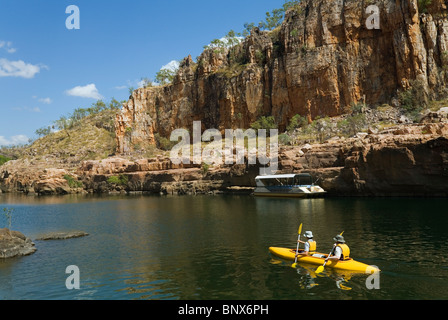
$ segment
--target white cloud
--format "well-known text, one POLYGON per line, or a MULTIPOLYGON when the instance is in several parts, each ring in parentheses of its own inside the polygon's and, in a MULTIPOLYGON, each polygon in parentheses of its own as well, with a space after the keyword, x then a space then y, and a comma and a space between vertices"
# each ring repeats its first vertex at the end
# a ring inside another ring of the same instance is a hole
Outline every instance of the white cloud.
POLYGON ((98 100, 104 99, 104 98, 98 91, 95 84, 88 84, 90 85, 82 86, 78 86, 69 90, 66 91, 66 94, 72 96, 87 98, 90 98, 98 100))
POLYGON ((33 112, 37 113, 41 112, 40 108, 36 107, 32 108, 26 107, 16 107, 11 109, 14 109, 12 110, 20 111, 33 112))
POLYGON ((1 58, 0 61, 0 77, 22 77, 28 79, 32 78, 44 68, 48 69, 48 67, 44 65, 34 65, 26 63, 21 60, 15 61, 11 61, 7 59, 1 58))
POLYGON ((125 86, 116 86, 115 89, 119 90, 123 90, 129 87, 125 86))
POLYGON ((52 99, 48 97, 46 98, 40 98, 38 101, 42 103, 49 104, 53 103, 52 102, 52 99))
POLYGON ((27 136, 23 135, 18 135, 8 138, 10 139, 3 137, 5 136, 0 136, 0 146, 6 146, 17 145, 28 144, 29 139, 27 136))
POLYGON ((161 70, 164 69, 172 71, 177 71, 175 70, 179 69, 179 65, 180 65, 179 61, 173 60, 172 61, 162 67, 161 70))
POLYGON ((9 42, 4 41, 0 41, 0 48, 1 48, 5 49, 8 53, 12 53, 11 54, 16 52, 17 50, 17 49, 12 47, 12 42, 8 41, 9 42))

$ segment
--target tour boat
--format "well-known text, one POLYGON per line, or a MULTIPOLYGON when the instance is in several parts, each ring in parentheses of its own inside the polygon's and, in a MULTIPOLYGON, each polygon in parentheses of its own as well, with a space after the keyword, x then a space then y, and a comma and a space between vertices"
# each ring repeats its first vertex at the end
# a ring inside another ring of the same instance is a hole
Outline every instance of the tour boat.
POLYGON ((254 196, 275 197, 301 197, 305 198, 312 197, 317 197, 325 195, 326 191, 313 183, 313 179, 311 175, 307 173, 303 173, 299 174, 273 175, 261 176, 257 176, 255 180, 256 182, 256 188, 254 192, 254 196))

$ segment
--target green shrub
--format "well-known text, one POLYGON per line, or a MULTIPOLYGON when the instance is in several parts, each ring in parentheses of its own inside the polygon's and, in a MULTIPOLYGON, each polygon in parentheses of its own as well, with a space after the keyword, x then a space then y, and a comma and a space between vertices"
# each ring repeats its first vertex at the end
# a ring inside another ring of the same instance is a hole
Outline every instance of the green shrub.
POLYGON ((290 120, 290 124, 288 125, 287 130, 289 132, 294 131, 295 129, 304 127, 309 124, 308 123, 305 117, 301 116, 302 115, 297 114, 290 120))
POLYGON ((67 180, 68 184, 70 188, 83 188, 83 183, 80 181, 75 180, 75 178, 69 175, 64 175, 63 179, 67 180))
POLYGON ((0 166, 11 160, 10 158, 0 155, 0 166))
POLYGON ((169 139, 162 136, 158 133, 157 132, 154 136, 156 141, 157 147, 162 150, 166 151, 170 151, 177 143, 178 142, 173 142, 169 140, 169 139))
POLYGON ((430 5, 431 5, 432 1, 433 0, 418 0, 418 8, 420 13, 427 13, 427 10, 430 5))
POLYGON ((208 173, 210 166, 209 164, 205 163, 203 163, 201 169, 201 170, 204 175, 208 173))
POLYGON ((269 116, 269 117, 262 116, 262 117, 258 119, 258 120, 251 124, 251 128, 255 130, 266 129, 266 130, 277 129, 278 127, 275 120, 273 116, 269 116))
POLYGON ((337 125, 338 129, 340 130, 342 134, 348 136, 352 136, 363 130, 366 124, 366 118, 364 114, 354 114, 349 116, 345 119, 338 122, 337 125))
POLYGON ((108 178, 107 182, 110 184, 112 184, 120 186, 127 185, 128 183, 128 177, 122 174, 118 176, 112 176, 108 178))
POLYGON ((278 136, 278 140, 281 145, 289 145, 291 142, 291 137, 289 135, 285 134, 281 134, 278 136))
POLYGON ((426 107, 428 106, 429 99, 424 85, 423 81, 419 80, 415 80, 410 82, 410 88, 407 90, 400 93, 399 97, 401 105, 405 113, 412 118, 417 118, 419 113, 426 107))

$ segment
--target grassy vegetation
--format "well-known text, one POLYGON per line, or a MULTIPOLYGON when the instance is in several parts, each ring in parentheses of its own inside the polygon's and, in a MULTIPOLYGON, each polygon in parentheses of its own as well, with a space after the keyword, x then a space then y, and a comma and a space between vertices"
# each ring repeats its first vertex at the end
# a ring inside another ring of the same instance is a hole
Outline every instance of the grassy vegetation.
POLYGON ((1 155, 0 156, 0 166, 9 161, 13 159, 11 159, 5 156, 1 155))
POLYGON ((119 186, 124 186, 128 184, 128 177, 125 175, 120 175, 118 176, 112 176, 108 178, 107 182, 110 184, 116 185, 119 186))
POLYGON ((24 150, 24 156, 42 158, 54 157, 73 162, 78 162, 84 160, 99 160, 104 159, 115 152, 116 147, 115 132, 113 121, 116 112, 111 110, 105 110, 96 114, 90 115, 62 130, 47 135, 37 140, 30 146, 24 150))
POLYGON ((67 180, 68 184, 71 188, 83 188, 84 185, 83 184, 81 181, 75 180, 75 178, 69 175, 64 175, 64 179, 67 180))
POLYGON ((99 101, 93 104, 92 107, 84 109, 82 108, 77 109, 71 114, 67 116, 63 116, 56 120, 53 125, 36 130, 36 134, 39 138, 26 145, 4 147, 0 148, 0 166, 10 160, 25 159, 32 160, 35 165, 39 163, 44 167, 73 167, 73 165, 78 165, 80 161, 87 160, 99 160, 104 159, 115 153, 116 148, 115 129, 114 121, 116 114, 121 106, 121 103, 113 99, 109 104, 99 101))

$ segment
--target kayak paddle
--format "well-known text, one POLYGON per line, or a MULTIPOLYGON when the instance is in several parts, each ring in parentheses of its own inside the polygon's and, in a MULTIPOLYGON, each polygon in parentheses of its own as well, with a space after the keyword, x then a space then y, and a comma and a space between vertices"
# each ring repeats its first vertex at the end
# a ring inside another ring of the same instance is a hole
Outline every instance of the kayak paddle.
POLYGON ((328 261, 336 246, 335 244, 334 246, 330 253, 326 259, 323 265, 318 267, 317 271, 316 269, 316 274, 319 274, 323 272, 326 265, 328 261))
POLYGON ((298 253, 299 247, 300 242, 299 242, 300 240, 302 229, 303 224, 300 224, 298 232, 298 239, 296 253, 295 262, 292 266, 292 268, 296 268, 297 264, 298 253))
MULTIPOLYGON (((327 257, 323 265, 323 266, 318 267, 317 271, 316 269, 316 274, 319 274, 323 272, 326 265, 331 255, 335 249, 336 248, 336 244, 334 244, 333 248, 329 255, 327 257)), ((340 234, 342 236, 345 231, 340 234)))

